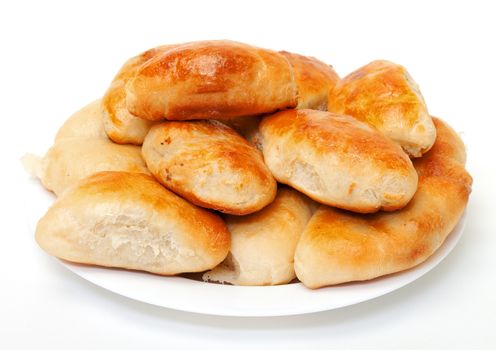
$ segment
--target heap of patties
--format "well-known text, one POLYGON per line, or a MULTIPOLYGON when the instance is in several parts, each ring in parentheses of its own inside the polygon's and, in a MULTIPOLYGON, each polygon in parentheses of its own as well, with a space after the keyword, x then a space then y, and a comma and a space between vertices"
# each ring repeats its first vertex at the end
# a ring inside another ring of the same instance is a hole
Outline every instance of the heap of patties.
POLYGON ((271 285, 288 283, 296 278, 309 288, 366 280, 407 269, 426 260, 441 245, 461 217, 469 197, 472 179, 465 169, 465 149, 460 137, 445 122, 430 116, 420 90, 404 67, 388 61, 375 61, 340 79, 331 66, 311 57, 283 51, 279 52, 230 41, 205 41, 160 46, 133 57, 122 66, 104 96, 71 116, 59 130, 54 143, 43 158, 25 157, 25 164, 47 189, 59 196, 37 226, 35 239, 47 253, 72 262, 174 275, 189 272, 204 272, 203 280, 242 285, 271 285))

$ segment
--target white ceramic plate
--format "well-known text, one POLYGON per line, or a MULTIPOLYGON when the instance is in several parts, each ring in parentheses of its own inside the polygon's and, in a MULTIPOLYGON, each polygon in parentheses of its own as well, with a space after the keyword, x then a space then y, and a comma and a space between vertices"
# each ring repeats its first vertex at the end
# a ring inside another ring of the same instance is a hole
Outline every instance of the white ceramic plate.
MULTIPOLYGON (((302 314, 334 309, 354 304, 375 298, 400 288, 414 281, 438 265, 450 252, 461 237, 465 223, 465 214, 456 227, 438 251, 424 263, 406 271, 364 282, 352 283, 315 290, 309 290, 300 283, 279 286, 259 287, 249 287, 211 284, 181 277, 163 277, 145 273, 78 265, 59 260, 67 268, 84 279, 110 291, 136 300, 168 308, 205 314, 231 316, 277 316, 302 314)), ((33 232, 39 218, 43 215, 54 200, 54 196, 42 188, 38 181, 29 178, 27 184, 26 199, 25 203, 29 226, 33 232)))

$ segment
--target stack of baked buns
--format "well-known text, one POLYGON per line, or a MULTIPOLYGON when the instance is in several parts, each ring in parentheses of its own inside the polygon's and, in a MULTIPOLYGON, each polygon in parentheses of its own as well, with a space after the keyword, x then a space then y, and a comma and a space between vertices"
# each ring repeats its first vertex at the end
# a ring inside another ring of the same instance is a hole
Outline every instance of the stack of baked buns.
POLYGON ((102 99, 88 105, 68 119, 58 132, 54 144, 40 162, 31 162, 32 171, 58 198, 37 225, 36 240, 47 253, 70 262, 145 271, 166 276, 202 271, 204 281, 244 285, 276 285, 298 280, 310 288, 371 279, 410 268, 424 261, 438 249, 461 217, 469 197, 472 179, 465 169, 464 143, 445 121, 430 116, 418 87, 403 66, 387 61, 375 61, 340 79, 332 67, 314 58, 286 52, 279 52, 230 41, 206 41, 156 47, 126 61, 102 99))

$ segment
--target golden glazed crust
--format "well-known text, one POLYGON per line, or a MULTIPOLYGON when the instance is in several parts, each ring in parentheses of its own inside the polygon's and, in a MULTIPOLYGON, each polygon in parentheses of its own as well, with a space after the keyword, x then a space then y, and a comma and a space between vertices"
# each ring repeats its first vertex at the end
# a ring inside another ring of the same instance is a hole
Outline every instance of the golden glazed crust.
POLYGON ((277 187, 274 179, 265 165, 261 154, 256 148, 230 128, 217 121, 209 120, 200 121, 166 122, 154 126, 147 135, 143 144, 142 153, 148 167, 153 175, 166 187, 197 205, 236 215, 244 215, 260 210, 274 199, 277 187))
POLYGON ((385 135, 398 143, 410 156, 419 157, 430 149, 436 139, 436 131, 431 118, 428 113, 424 100, 418 87, 404 67, 388 61, 381 60, 374 61, 350 74, 338 82, 335 89, 330 92, 328 108, 331 112, 350 115, 359 120, 367 123, 377 129, 385 135))
POLYGON ((164 188, 149 175, 120 172, 100 172, 82 180, 78 184, 62 194, 39 222, 36 231, 36 241, 47 253, 72 262, 145 271, 165 275, 171 275, 186 272, 198 272, 213 268, 225 258, 230 246, 230 235, 222 219, 209 211, 196 207, 164 188))
POLYGON ((288 52, 283 51, 279 52, 288 59, 293 69, 297 86, 298 96, 298 100, 297 109, 313 109, 327 111, 328 99, 329 94, 339 80, 339 77, 331 66, 314 58, 288 52))
POLYGON ((271 112, 281 109, 295 107, 297 93, 292 69, 287 59, 282 55, 274 51, 263 49, 232 41, 203 41, 183 44, 155 56, 140 67, 133 78, 126 84, 126 106, 132 114, 148 120, 159 120, 214 119, 238 116, 247 116, 271 112))
POLYGON ((136 117, 129 112, 126 106, 126 94, 125 87, 128 81, 133 78, 140 67, 146 62, 158 54, 174 47, 174 45, 166 45, 148 50, 133 58, 127 61, 119 71, 105 94, 102 102, 103 118, 105 130, 109 138, 115 142, 121 144, 130 144, 141 145, 148 131, 153 124, 153 122, 136 117))
POLYGON ((314 110, 287 110, 264 118, 260 125, 262 147, 265 161, 274 176, 279 182, 287 184, 304 193, 318 202, 362 213, 374 212, 380 209, 387 210, 395 210, 406 205, 417 189, 417 175, 410 160, 400 147, 369 126, 350 117, 314 110))
MULTIPOLYGON (((340 79, 332 67, 314 58, 284 51, 278 52, 286 57, 290 63, 293 70, 297 87, 297 99, 298 103, 295 109, 311 109, 327 111, 328 97, 330 92, 335 86, 340 79)), ((234 129, 258 148, 261 149, 258 127, 260 122, 260 117, 249 116, 218 119, 220 121, 234 129)))
POLYGON ((297 276, 307 287, 314 288, 353 281, 367 280, 383 275, 408 269, 424 261, 438 249, 459 220, 465 208, 471 189, 472 179, 464 168, 465 154, 463 144, 458 136, 446 123, 434 118, 434 122, 437 128, 437 140, 432 149, 421 158, 413 162, 419 174, 419 187, 412 201, 400 211, 389 213, 379 213, 371 215, 359 215, 325 206, 319 208, 306 227, 297 247, 295 257, 295 268, 297 276))
POLYGON ((286 52, 276 52, 236 42, 218 40, 220 41, 203 41, 161 46, 147 51, 127 61, 114 79, 103 99, 103 105, 105 129, 108 135, 114 142, 140 145, 153 122, 164 119, 175 120, 212 119, 223 121, 235 120, 237 124, 244 124, 243 118, 251 119, 258 115, 288 108, 309 108, 327 110, 327 96, 339 79, 332 67, 314 58, 286 52))

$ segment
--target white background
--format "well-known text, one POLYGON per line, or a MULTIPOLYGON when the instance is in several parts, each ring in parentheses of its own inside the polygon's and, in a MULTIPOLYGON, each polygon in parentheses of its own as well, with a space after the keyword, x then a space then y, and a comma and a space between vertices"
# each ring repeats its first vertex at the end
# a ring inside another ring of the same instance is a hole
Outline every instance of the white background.
POLYGON ((341 348, 399 349, 410 348, 488 349, 496 346, 496 214, 493 200, 496 196, 495 134, 496 104, 495 10, 487 3, 474 1, 431 4, 375 1, 361 2, 270 1, 190 2, 177 0, 173 2, 95 3, 12 2, 0 4, 0 35, 1 179, 2 209, 0 241, 0 349, 81 349, 94 348, 145 349, 158 346, 175 348, 252 348, 257 345, 294 349, 341 348), (376 58, 385 58, 405 65, 420 86, 432 114, 444 118, 461 133, 468 149, 468 167, 474 178, 466 231, 459 244, 448 258, 432 272, 410 285, 383 297, 347 308, 305 316, 247 319, 205 316, 158 308, 129 300, 93 286, 71 273, 39 249, 25 223, 22 194, 25 178, 18 160, 24 152, 45 153, 57 128, 72 112, 103 94, 120 65, 129 57, 155 45, 195 40, 225 38, 279 50, 283 49, 315 56, 332 64, 341 76, 376 58))

